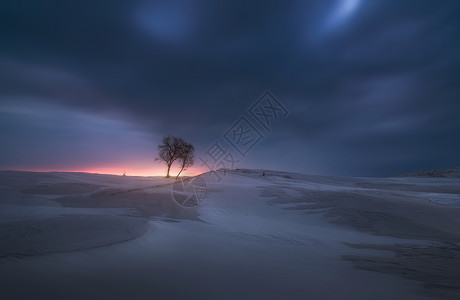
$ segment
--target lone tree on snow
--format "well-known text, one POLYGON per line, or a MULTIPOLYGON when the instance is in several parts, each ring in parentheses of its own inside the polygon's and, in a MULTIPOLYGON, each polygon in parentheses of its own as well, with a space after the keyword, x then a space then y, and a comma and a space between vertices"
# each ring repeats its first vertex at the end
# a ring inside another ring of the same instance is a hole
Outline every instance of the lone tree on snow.
POLYGON ((172 165, 176 160, 181 159, 181 169, 179 173, 176 178, 177 178, 182 171, 193 165, 194 161, 194 149, 193 145, 187 142, 181 138, 169 135, 169 136, 163 138, 162 143, 158 147, 158 158, 155 160, 161 160, 165 162, 167 166, 167 171, 166 178, 170 178, 170 169, 172 165))

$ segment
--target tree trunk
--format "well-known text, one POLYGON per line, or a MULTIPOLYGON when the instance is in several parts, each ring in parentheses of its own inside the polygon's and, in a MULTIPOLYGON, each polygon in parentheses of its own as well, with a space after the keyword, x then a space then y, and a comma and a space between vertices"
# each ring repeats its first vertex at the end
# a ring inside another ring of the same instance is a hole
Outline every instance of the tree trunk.
POLYGON ((170 170, 171 164, 169 164, 167 165, 168 169, 167 167, 167 173, 166 178, 169 178, 170 176, 169 172, 170 174, 170 170))
POLYGON ((179 173, 177 174, 176 179, 177 179, 183 170, 184 168, 184 167, 183 165, 179 173))

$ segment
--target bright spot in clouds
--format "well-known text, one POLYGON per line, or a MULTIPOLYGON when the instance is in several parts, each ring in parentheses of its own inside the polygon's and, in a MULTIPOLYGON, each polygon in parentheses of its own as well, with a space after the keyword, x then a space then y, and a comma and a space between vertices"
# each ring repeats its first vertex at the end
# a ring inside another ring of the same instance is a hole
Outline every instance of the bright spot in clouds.
POLYGON ((336 13, 338 18, 344 18, 351 14, 356 10, 359 5, 361 0, 339 0, 340 3, 337 8, 337 12, 336 13))
POLYGON ((342 25, 354 14, 361 4, 362 0, 337 0, 336 3, 337 3, 333 9, 330 15, 326 21, 325 28, 326 30, 333 29, 338 26, 342 25))

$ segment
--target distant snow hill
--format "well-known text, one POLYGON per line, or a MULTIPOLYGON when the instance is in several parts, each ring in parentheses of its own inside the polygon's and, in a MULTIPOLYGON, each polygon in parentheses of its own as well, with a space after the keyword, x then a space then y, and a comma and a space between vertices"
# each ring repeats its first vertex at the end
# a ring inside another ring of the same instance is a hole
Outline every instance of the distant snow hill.
POLYGON ((403 174, 395 175, 391 177, 428 177, 449 178, 460 178, 460 167, 456 168, 454 168, 435 170, 431 170, 418 172, 414 172, 403 174))

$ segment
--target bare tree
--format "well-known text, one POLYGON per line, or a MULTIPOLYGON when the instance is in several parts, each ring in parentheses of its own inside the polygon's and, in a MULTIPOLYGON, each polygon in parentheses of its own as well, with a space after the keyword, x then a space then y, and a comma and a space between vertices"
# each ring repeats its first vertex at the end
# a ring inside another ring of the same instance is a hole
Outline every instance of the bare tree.
POLYGON ((177 179, 183 170, 187 170, 186 169, 194 164, 194 147, 192 144, 188 143, 186 143, 183 148, 183 150, 179 158, 181 162, 181 169, 179 173, 177 174, 176 179, 177 179))
MULTIPOLYGON (((177 137, 169 135, 169 136, 163 138, 162 143, 158 147, 158 158, 155 160, 161 160, 165 162, 167 166, 167 171, 166 178, 170 178, 170 169, 172 165, 177 159, 187 157, 186 153, 192 152, 192 162, 193 160, 193 150, 194 150, 193 146, 185 141, 184 139, 177 137), (190 150, 190 145, 191 147, 192 150, 190 150)), ((189 163, 190 159, 188 157, 186 160, 182 159, 182 163, 183 167, 182 169, 186 168, 189 163)))

